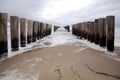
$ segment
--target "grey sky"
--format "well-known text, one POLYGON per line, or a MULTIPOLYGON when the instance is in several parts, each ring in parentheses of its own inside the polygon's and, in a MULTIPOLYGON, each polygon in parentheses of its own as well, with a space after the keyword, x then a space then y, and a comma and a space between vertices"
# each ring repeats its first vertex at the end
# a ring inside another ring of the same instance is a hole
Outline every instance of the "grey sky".
POLYGON ((116 19, 116 26, 119 27, 120 27, 120 0, 0 0, 0 12, 5 12, 9 14, 10 16, 12 15, 22 17, 24 17, 28 19, 37 20, 42 22, 46 22, 54 24, 63 25, 72 24, 80 22, 88 21, 89 20, 93 20, 97 18, 100 18, 105 17, 109 15, 115 15, 116 19))

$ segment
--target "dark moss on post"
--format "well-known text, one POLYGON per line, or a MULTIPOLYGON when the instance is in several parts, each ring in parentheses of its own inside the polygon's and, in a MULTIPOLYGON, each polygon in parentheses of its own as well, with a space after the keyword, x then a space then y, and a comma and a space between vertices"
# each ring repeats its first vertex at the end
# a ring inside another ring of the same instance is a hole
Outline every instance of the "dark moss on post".
POLYGON ((29 20, 28 19, 27 31, 27 44, 30 44, 32 41, 33 27, 33 21, 29 20))
POLYGON ((107 50, 110 51, 114 51, 114 42, 115 28, 115 17, 113 16, 108 16, 107 15, 106 20, 107 34, 107 50))
POLYGON ((10 22, 11 32, 11 45, 12 51, 16 51, 19 50, 19 17, 15 16, 11 16, 10 18, 10 22))
POLYGON ((7 17, 8 17, 7 13, 0 13, 0 56, 1 56, 8 52, 7 41, 8 43, 7 38, 7 17))
POLYGON ((20 18, 20 41, 21 47, 25 47, 26 45, 26 19, 24 18, 20 18))

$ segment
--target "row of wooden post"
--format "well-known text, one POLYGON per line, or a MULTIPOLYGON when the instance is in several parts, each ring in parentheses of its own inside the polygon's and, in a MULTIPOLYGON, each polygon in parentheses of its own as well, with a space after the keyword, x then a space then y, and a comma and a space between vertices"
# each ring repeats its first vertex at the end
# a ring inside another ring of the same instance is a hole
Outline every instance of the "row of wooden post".
POLYGON ((66 26, 64 27, 69 33, 70 31, 70 26, 66 26))
POLYGON ((55 33, 57 29, 61 27, 58 26, 54 26, 54 31, 55 33))
POLYGON ((110 51, 114 51, 114 42, 115 28, 115 17, 113 16, 106 16, 108 17, 104 18, 95 19, 95 21, 91 21, 75 24, 72 26, 72 34, 73 34, 81 38, 82 40, 82 38, 86 39, 91 42, 95 42, 93 43, 98 44, 102 47, 106 47, 107 45, 107 50, 110 51))
MULTIPOLYGON (((52 25, 44 23, 37 21, 28 20, 24 18, 20 18, 16 16, 10 16, 10 24, 11 40, 11 45, 12 51, 20 50, 19 49, 19 39, 20 41, 21 47, 25 47, 27 45, 25 44, 30 44, 31 42, 35 42, 37 40, 41 39, 43 37, 51 34, 51 31, 52 25), (20 40, 19 37, 19 30, 20 32, 20 40), (19 28, 19 23, 20 25, 20 31, 19 28)), ((8 15, 7 13, 0 13, 0 55, 1 55, 8 52, 8 41, 7 36, 8 38, 7 31, 8 15)))

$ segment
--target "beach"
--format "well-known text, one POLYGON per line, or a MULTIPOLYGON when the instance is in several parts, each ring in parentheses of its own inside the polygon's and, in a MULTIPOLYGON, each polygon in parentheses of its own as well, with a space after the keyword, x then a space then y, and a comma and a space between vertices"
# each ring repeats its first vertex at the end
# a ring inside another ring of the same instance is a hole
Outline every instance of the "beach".
POLYGON ((54 33, 42 39, 37 41, 37 42, 27 45, 25 48, 19 47, 21 49, 18 51, 12 52, 11 49, 10 44, 11 44, 9 40, 8 44, 9 43, 8 47, 9 47, 8 57, 7 58, 0 61, 0 80, 47 80, 119 80, 120 78, 120 71, 119 66, 120 68, 120 64, 119 49, 120 51, 119 45, 115 47, 115 51, 113 52, 108 52, 106 48, 103 48, 98 45, 95 44, 83 39, 79 39, 79 38, 71 34, 71 32, 68 33, 64 28, 60 28, 54 33))
POLYGON ((88 47, 82 46, 61 45, 60 45, 54 47, 37 49, 20 54, 6 60, 1 63, 0 64, 0 80, 9 80, 7 79, 16 80, 119 80, 120 78, 120 71, 119 66, 120 68, 120 62, 117 61, 105 56, 102 51, 95 50, 88 47))

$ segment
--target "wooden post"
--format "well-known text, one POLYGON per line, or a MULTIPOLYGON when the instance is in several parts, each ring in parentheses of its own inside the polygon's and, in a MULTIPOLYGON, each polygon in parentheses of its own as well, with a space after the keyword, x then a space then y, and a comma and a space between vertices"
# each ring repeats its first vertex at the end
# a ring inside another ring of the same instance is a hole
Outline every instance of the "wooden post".
POLYGON ((69 25, 67 26, 63 27, 69 32, 70 32, 70 26, 69 25))
POLYGON ((20 50, 19 49, 19 27, 18 29, 19 25, 19 17, 15 16, 11 16, 10 19, 11 33, 11 45, 12 51, 20 50))
POLYGON ((41 21, 40 26, 40 38, 44 37, 43 36, 43 23, 41 21))
POLYGON ((90 41, 91 34, 90 36, 91 29, 90 26, 91 28, 91 24, 92 23, 88 22, 88 27, 87 25, 88 31, 88 41, 90 41))
POLYGON ((98 20, 99 32, 99 42, 100 40, 99 44, 101 47, 105 47, 106 45, 106 29, 105 22, 105 18, 101 18, 98 20))
POLYGON ((83 22, 83 37, 85 40, 85 22, 83 22))
POLYGON ((98 23, 98 19, 95 19, 95 29, 94 27, 95 33, 95 44, 99 44, 99 28, 98 23))
POLYGON ((43 35, 45 38, 46 34, 46 23, 43 23, 43 35))
POLYGON ((115 28, 115 17, 113 16, 108 16, 107 15, 106 20, 107 34, 107 50, 110 51, 114 51, 114 38, 115 32, 114 34, 115 30, 114 32, 115 28))
POLYGON ((49 26, 50 25, 46 24, 46 31, 45 35, 48 36, 48 32, 49 26))
POLYGON ((40 23, 38 21, 38 25, 37 36, 37 40, 41 39, 40 38, 40 23))
POLYGON ((84 23, 85 22, 81 23, 81 36, 83 40, 84 37, 84 23))
POLYGON ((84 27, 85 30, 85 34, 84 32, 85 38, 86 40, 87 38, 87 23, 86 21, 84 25, 85 29, 84 27))
POLYGON ((8 14, 6 13, 0 13, 0 56, 4 55, 3 54, 8 52, 7 41, 7 20, 8 14))
POLYGON ((52 25, 50 25, 50 35, 52 32, 52 25))
POLYGON ((27 33, 27 42, 28 44, 32 42, 32 38, 33 30, 33 21, 29 20, 28 20, 27 33))
POLYGON ((39 22, 35 21, 33 23, 33 34, 32 41, 35 42, 37 38, 38 25, 38 23, 39 22))
POLYGON ((78 31, 80 39, 82 39, 82 23, 79 23, 79 27, 78 25, 79 29, 79 33, 78 31))
POLYGON ((58 26, 54 26, 54 32, 60 27, 58 26))
POLYGON ((52 34, 51 33, 52 24, 51 26, 51 24, 48 24, 48 35, 52 34))
POLYGON ((94 22, 90 22, 90 41, 93 42, 94 42, 94 22))
POLYGON ((25 47, 26 45, 26 19, 24 18, 20 18, 20 42, 21 40, 20 44, 21 42, 21 47, 25 47))

